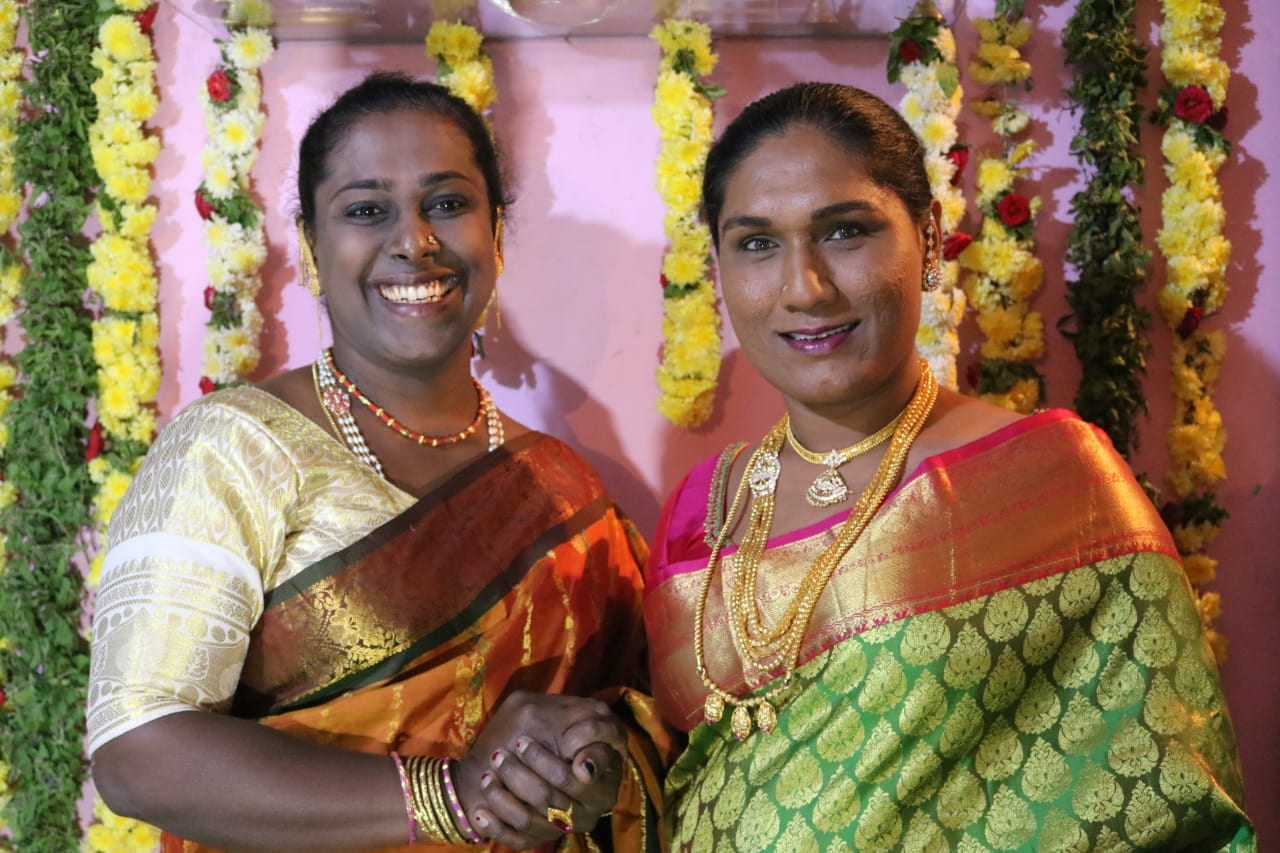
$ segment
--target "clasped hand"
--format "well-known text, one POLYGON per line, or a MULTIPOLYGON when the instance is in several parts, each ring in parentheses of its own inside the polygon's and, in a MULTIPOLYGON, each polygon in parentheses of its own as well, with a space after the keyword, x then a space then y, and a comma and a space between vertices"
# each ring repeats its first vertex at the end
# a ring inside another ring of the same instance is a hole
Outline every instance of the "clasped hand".
POLYGON ((614 804, 624 768, 626 751, 626 729, 603 702, 577 697, 516 692, 501 704, 478 738, 469 755, 459 763, 455 776, 462 804, 478 835, 515 849, 530 849, 561 838, 568 831, 589 831, 614 804), (548 817, 549 808, 572 816, 571 827, 559 826, 548 817))

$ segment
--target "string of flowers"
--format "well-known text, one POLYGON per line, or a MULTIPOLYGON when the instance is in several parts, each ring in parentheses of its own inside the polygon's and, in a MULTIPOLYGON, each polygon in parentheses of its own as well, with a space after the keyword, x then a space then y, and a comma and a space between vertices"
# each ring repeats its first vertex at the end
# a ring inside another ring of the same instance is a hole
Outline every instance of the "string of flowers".
MULTIPOLYGON (((887 68, 889 82, 902 82, 908 90, 898 109, 924 144, 926 165, 933 194, 941 202, 943 241, 956 230, 965 211, 965 201, 958 183, 960 168, 967 157, 967 149, 958 143, 957 119, 963 98, 956 61, 956 46, 953 33, 930 0, 921 0, 891 34, 887 68)), ((926 359, 939 382, 949 388, 957 388, 956 357, 960 349, 957 328, 965 313, 965 294, 958 288, 959 262, 944 256, 941 262, 942 282, 937 289, 924 294, 916 343, 917 352, 926 359)))
MULTIPOLYGON (((22 263, 12 250, 14 239, 12 228, 22 205, 22 196, 15 174, 15 145, 22 98, 19 80, 26 53, 15 48, 19 14, 18 4, 10 0, 0 0, 0 346, 4 343, 5 329, 16 315, 23 270, 22 263)), ((0 465, 9 442, 9 426, 6 412, 13 399, 13 388, 17 380, 17 371, 12 358, 0 354, 0 465)), ((4 816, 9 798, 9 766, 4 753, 0 751, 0 834, 6 829, 7 822, 4 816)), ((0 715, 8 701, 5 687, 8 682, 6 660, 10 647, 10 641, 4 629, 0 629, 0 715)), ((12 505, 18 497, 11 482, 0 479, 0 513, 12 505)), ((4 575, 7 565, 7 538, 4 529, 0 527, 0 576, 4 575)), ((9 849, 0 838, 0 850, 9 849)))
POLYGON ((88 678, 88 648, 82 629, 83 576, 75 558, 85 549, 81 532, 88 523, 93 486, 84 463, 87 405, 97 390, 93 368, 91 318, 85 308, 87 251, 79 240, 91 210, 87 201, 99 183, 86 141, 97 110, 90 87, 95 76, 91 56, 97 30, 97 4, 76 0, 31 0, 21 6, 32 61, 29 80, 22 86, 30 107, 17 127, 13 179, 29 188, 30 206, 18 232, 27 267, 19 292, 24 346, 14 359, 23 384, 5 413, 10 428, 3 476, 19 498, 0 513, 0 527, 6 531, 7 567, 0 577, 0 620, 9 649, 0 660, 6 701, 0 715, 0 759, 8 763, 9 800, 4 808, 13 849, 73 851, 81 834, 76 808, 86 773, 83 759, 84 699, 88 678))
POLYGON ((1216 174, 1231 152, 1231 144, 1223 135, 1227 114, 1224 102, 1230 70, 1218 55, 1224 12, 1218 0, 1203 0, 1193 5, 1163 0, 1161 66, 1168 85, 1161 94, 1154 119, 1165 126, 1162 148, 1169 185, 1162 195, 1162 224, 1156 243, 1167 261, 1167 281, 1159 295, 1159 309, 1173 333, 1172 368, 1174 415, 1167 439, 1172 464, 1166 479, 1174 497, 1163 506, 1189 578, 1199 594, 1200 611, 1217 658, 1225 658, 1226 641, 1212 626, 1221 608, 1219 593, 1202 591, 1216 576, 1217 561, 1203 552, 1216 537, 1227 514, 1213 491, 1227 476, 1222 456, 1227 434, 1212 398, 1225 352, 1225 334, 1219 329, 1205 331, 1200 323, 1220 310, 1227 295, 1226 270, 1232 247, 1222 233, 1226 215, 1216 174))
POLYGON ((258 341, 263 321, 255 300, 261 286, 260 270, 266 258, 263 213, 250 194, 250 171, 256 162, 265 118, 261 108, 261 67, 275 51, 269 28, 274 20, 267 0, 221 0, 227 4, 222 16, 230 37, 218 41, 222 60, 200 89, 208 137, 201 155, 204 178, 195 195, 195 205, 204 225, 209 283, 203 298, 211 316, 207 322, 200 388, 205 393, 244 380, 257 366, 260 356, 258 341))
POLYGON ((436 20, 432 25, 426 38, 426 53, 437 62, 436 80, 482 115, 496 103, 497 95, 491 58, 483 48, 483 36, 477 28, 461 21, 436 20))
POLYGON ((725 93, 723 88, 706 82, 719 59, 711 48, 711 33, 708 25, 685 19, 670 19, 652 29, 650 37, 660 45, 661 55, 652 111, 661 138, 655 169, 657 190, 666 207, 664 230, 668 242, 660 278, 663 294, 662 353, 656 376, 659 392, 657 411, 676 425, 690 428, 706 422, 712 411, 721 358, 721 339, 714 287, 709 272, 711 242, 709 230, 699 219, 701 181, 712 139, 713 101, 725 93))
POLYGON ((1034 140, 1014 138, 1027 132, 1031 117, 1009 97, 1011 89, 1019 85, 1030 87, 1031 68, 1019 51, 1033 31, 1020 0, 1003 0, 997 3, 995 19, 974 18, 981 44, 968 72, 976 82, 993 87, 987 96, 972 104, 974 111, 991 120, 994 132, 1003 139, 1000 155, 981 157, 977 170, 977 204, 984 217, 978 238, 956 230, 944 242, 944 257, 958 260, 972 274, 965 277, 964 292, 976 312, 976 322, 985 339, 980 346, 980 361, 970 379, 982 399, 1026 415, 1039 406, 1044 392, 1044 377, 1033 363, 1044 354, 1043 317, 1029 308, 1030 299, 1041 287, 1044 269, 1035 254, 1034 221, 1041 204, 1039 196, 1029 197, 1018 191, 1015 185, 1029 173, 1021 164, 1036 150, 1034 140))
MULTIPOLYGON (((102 231, 90 248, 92 259, 87 270, 88 284, 101 300, 101 314, 93 324, 93 354, 98 367, 97 421, 93 424, 85 454, 91 478, 98 488, 93 513, 101 537, 155 433, 155 400, 160 381, 156 303, 158 286, 148 240, 156 215, 156 205, 147 203, 152 183, 150 168, 160 151, 159 138, 145 133, 144 125, 158 109, 151 30, 159 7, 150 0, 117 0, 100 27, 92 64, 102 74, 93 86, 99 115, 89 131, 90 152, 102 182, 97 211, 102 231)), ((160 831, 146 824, 114 815, 95 793, 92 823, 80 848, 87 853, 154 850, 160 842, 160 831)), ((100 548, 91 560, 87 584, 94 589, 98 583, 104 551, 100 548)))
POLYGON ((1127 458, 1137 445, 1136 415, 1145 408, 1140 379, 1145 365, 1147 312, 1136 303, 1136 291, 1145 281, 1149 254, 1143 246, 1138 211, 1129 196, 1129 186, 1142 181, 1144 160, 1136 151, 1142 111, 1137 91, 1145 85, 1145 49, 1135 39, 1135 0, 1079 0, 1062 36, 1068 62, 1076 66, 1075 77, 1067 95, 1080 114, 1080 128, 1070 147, 1087 177, 1086 187, 1071 198, 1074 224, 1068 238, 1067 259, 1078 277, 1067 284, 1070 315, 1059 322, 1059 328, 1073 344, 1083 374, 1075 398, 1076 412, 1108 433, 1116 449, 1127 458))

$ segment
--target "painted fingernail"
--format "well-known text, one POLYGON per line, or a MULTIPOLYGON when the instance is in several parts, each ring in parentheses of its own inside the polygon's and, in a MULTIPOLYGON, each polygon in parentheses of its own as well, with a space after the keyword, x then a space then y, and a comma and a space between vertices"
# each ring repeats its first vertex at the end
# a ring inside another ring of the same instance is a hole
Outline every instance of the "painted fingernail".
POLYGON ((591 759, 588 758, 583 760, 583 765, 590 777, 594 777, 596 775, 597 769, 595 762, 591 759))
POLYGON ((515 747, 516 752, 523 755, 530 744, 529 740, 524 737, 520 737, 515 743, 514 749, 515 747))
POLYGON ((504 754, 499 749, 491 754, 491 762, 495 768, 501 767, 505 759, 504 754))
POLYGON ((489 829, 490 823, 483 813, 476 813, 472 818, 472 822, 481 829, 489 829))
POLYGON ((494 777, 492 773, 485 771, 480 778, 480 784, 483 789, 487 789, 492 785, 494 777))

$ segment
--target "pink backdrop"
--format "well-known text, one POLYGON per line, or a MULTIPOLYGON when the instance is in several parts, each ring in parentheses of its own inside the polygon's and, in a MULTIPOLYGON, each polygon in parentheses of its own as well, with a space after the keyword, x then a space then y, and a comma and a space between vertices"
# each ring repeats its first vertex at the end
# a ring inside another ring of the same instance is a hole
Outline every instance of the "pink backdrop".
MULTIPOLYGON (((781 404, 743 360, 728 329, 717 414, 708 426, 689 433, 670 426, 656 413, 653 374, 660 337, 661 204, 651 184, 658 137, 649 113, 658 49, 645 38, 525 40, 492 44, 500 96, 494 123, 506 149, 516 192, 506 274, 501 281, 501 327, 491 331, 480 374, 505 412, 561 437, 583 451, 645 532, 653 530, 662 497, 690 465, 734 439, 757 437, 777 416, 781 404)), ((1280 292, 1269 277, 1280 273, 1280 237, 1263 229, 1280 218, 1280 179, 1268 165, 1280 151, 1280 106, 1270 88, 1280 77, 1280 6, 1267 0, 1228 4, 1223 56, 1232 67, 1227 135, 1237 141, 1234 155, 1221 174, 1234 256, 1225 313, 1210 321, 1229 331, 1229 352, 1217 399, 1230 432, 1223 502, 1233 514, 1212 552, 1222 560, 1219 582, 1225 609, 1220 625, 1233 645, 1223 676, 1241 744, 1251 811, 1265 841, 1280 841, 1280 673, 1273 625, 1280 610, 1280 550, 1269 538, 1280 518, 1275 507, 1280 451, 1275 424, 1280 421, 1280 292)), ((294 151, 307 122, 334 94, 373 69, 401 69, 425 76, 434 72, 419 43, 383 46, 287 41, 264 71, 268 128, 254 187, 266 207, 270 252, 261 304, 267 318, 263 373, 312 361, 319 333, 315 304, 297 282, 290 219, 296 208, 294 151)), ((164 134, 156 190, 162 214, 154 237, 161 273, 162 354, 165 370, 159 403, 166 418, 198 394, 203 327, 204 249, 191 193, 198 184, 203 125, 195 93, 217 58, 210 23, 163 6, 156 27, 163 104, 154 124, 164 134)), ((1026 50, 1035 70, 1035 89, 1024 99, 1038 122, 1033 188, 1045 198, 1037 238, 1049 275, 1036 306, 1045 314, 1050 350, 1045 366, 1050 405, 1070 406, 1078 374, 1072 349, 1052 328, 1065 309, 1062 265, 1071 196, 1079 187, 1076 163, 1067 150, 1075 126, 1063 93, 1071 79, 1057 39, 1074 3, 1032 3, 1038 31, 1026 50)), ((723 58, 715 77, 730 93, 716 105, 720 123, 754 97, 792 81, 818 79, 852 83, 897 102, 901 91, 884 80, 884 37, 863 39, 741 40, 717 44, 723 58)), ((1154 323, 1146 388, 1151 411, 1141 424, 1143 446, 1134 466, 1159 481, 1167 465, 1163 436, 1169 415, 1168 331, 1154 323)), ((1158 223, 1161 175, 1158 130, 1147 126, 1142 137, 1149 181, 1140 194, 1149 246, 1158 223)), ((955 26, 962 55, 977 43, 970 16, 991 13, 991 1, 969 3, 955 26)), ((985 120, 962 114, 962 139, 986 143, 985 120)), ((1142 3, 1141 35, 1154 40, 1157 3, 1142 3)), ((1142 300, 1151 308, 1164 271, 1157 258, 1142 300)), ((1159 87, 1158 56, 1152 54, 1149 102, 1159 87)), ((970 325, 963 331, 970 351, 975 337, 970 325)))

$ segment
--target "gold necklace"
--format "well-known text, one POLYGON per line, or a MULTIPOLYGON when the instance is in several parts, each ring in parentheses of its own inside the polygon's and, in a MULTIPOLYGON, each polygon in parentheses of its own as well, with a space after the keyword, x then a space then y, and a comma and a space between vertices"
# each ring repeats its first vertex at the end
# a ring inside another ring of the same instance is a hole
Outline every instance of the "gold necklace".
POLYGON ((800 443, 792 431, 789 417, 783 417, 786 424, 786 439, 791 448, 803 459, 811 463, 825 466, 826 470, 815 479, 806 492, 806 501, 813 507, 829 507, 846 500, 850 492, 847 484, 837 469, 853 459, 870 451, 888 440, 892 435, 902 414, 900 414, 875 433, 850 446, 831 450, 824 454, 819 454, 809 450, 800 443))
POLYGON ((704 702, 704 718, 709 725, 721 720, 726 705, 734 705, 730 730, 740 740, 752 732, 752 709, 757 727, 766 734, 776 725, 777 715, 772 701, 791 684, 803 640, 818 602, 837 566, 871 521, 886 496, 901 478, 912 444, 923 427, 937 397, 938 386, 927 364, 920 359, 920 381, 910 403, 900 416, 887 453, 831 545, 811 565, 786 613, 772 630, 763 628, 758 605, 759 569, 772 520, 777 480, 781 470, 779 455, 786 430, 785 417, 764 438, 749 463, 711 553, 695 611, 694 644, 696 671, 709 692, 704 702), (747 531, 733 559, 734 584, 727 603, 731 633, 744 664, 759 667, 770 661, 783 665, 783 674, 777 685, 759 696, 739 697, 719 686, 708 673, 704 645, 705 615, 712 579, 748 487, 752 496, 747 531))

